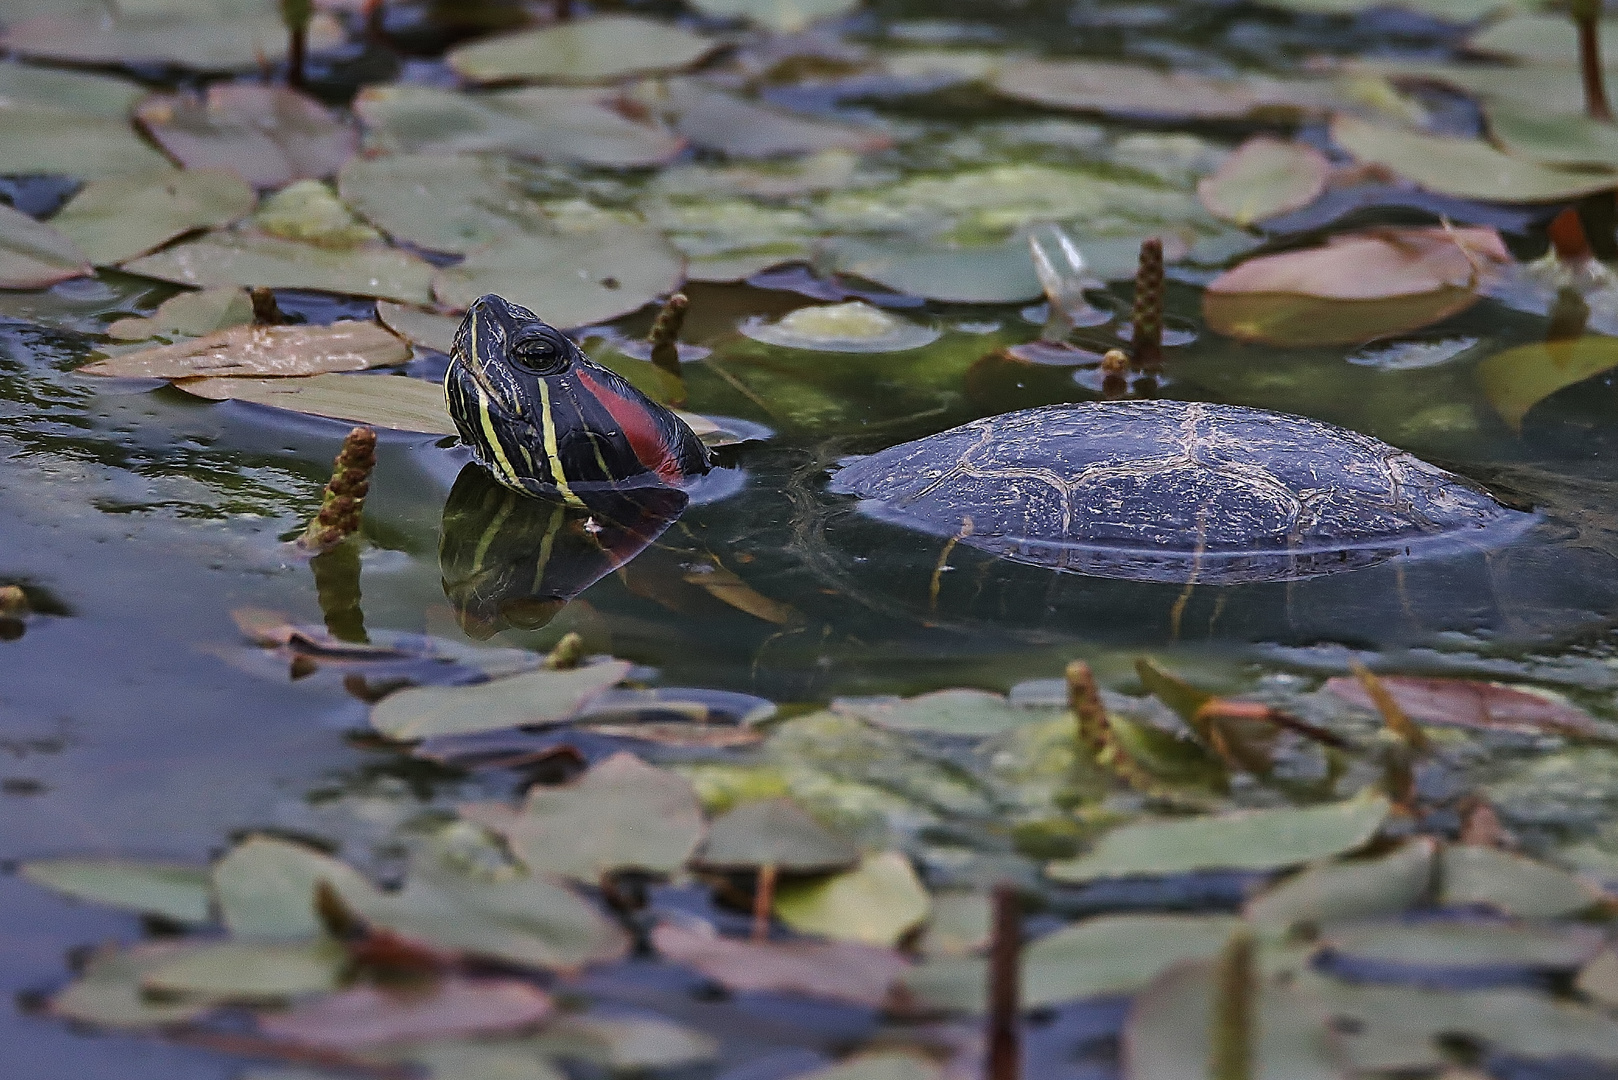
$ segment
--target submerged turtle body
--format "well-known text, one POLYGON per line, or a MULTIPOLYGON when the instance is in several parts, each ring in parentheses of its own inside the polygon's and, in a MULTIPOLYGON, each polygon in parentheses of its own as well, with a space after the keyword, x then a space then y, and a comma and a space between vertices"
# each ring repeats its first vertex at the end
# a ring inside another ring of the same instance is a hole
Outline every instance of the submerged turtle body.
POLYGON ((1397 557, 1493 547, 1535 523, 1536 516, 1507 508, 1467 481, 1373 438, 1311 419, 1246 407, 1160 400, 1054 405, 993 416, 855 460, 833 476, 831 491, 862 496, 864 509, 881 518, 962 542, 1020 562, 1094 575, 1138 580, 1231 583, 1298 579, 1369 565, 1397 557))

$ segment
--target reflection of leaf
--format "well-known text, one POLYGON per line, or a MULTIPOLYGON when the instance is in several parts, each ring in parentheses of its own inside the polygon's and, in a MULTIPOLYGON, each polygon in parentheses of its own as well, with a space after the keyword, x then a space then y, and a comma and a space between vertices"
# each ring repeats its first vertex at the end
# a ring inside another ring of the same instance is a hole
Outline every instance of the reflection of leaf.
MULTIPOLYGON (((1593 739, 1609 738, 1612 734, 1579 708, 1557 699, 1502 684, 1463 679, 1396 676, 1379 676, 1379 681, 1409 718, 1426 723, 1465 727, 1481 730, 1501 730, 1532 734, 1554 734, 1593 739)), ((1364 709, 1377 708, 1358 678, 1339 676, 1327 681, 1325 688, 1335 695, 1364 709)), ((1613 363, 1618 365, 1618 342, 1613 342, 1613 363)))
POLYGON ((343 167, 338 180, 342 197, 360 213, 394 237, 436 251, 464 253, 518 231, 546 231, 547 223, 536 202, 523 191, 511 163, 497 156, 429 154, 397 154, 354 158, 343 167))
POLYGON ((492 37, 452 49, 445 58, 456 72, 474 81, 611 82, 633 75, 672 72, 691 66, 718 47, 719 42, 666 23, 640 17, 621 15, 579 19, 543 28, 492 37))
POLYGON ((1327 857, 1358 848, 1376 834, 1391 808, 1386 797, 1367 793, 1341 802, 1305 808, 1264 809, 1171 821, 1145 822, 1119 827, 1104 835, 1087 856, 1050 864, 1046 872, 1056 881, 1077 882, 1100 878, 1170 874, 1212 869, 1269 870, 1327 857))
POLYGON ((183 291, 164 301, 150 317, 120 319, 108 325, 106 333, 111 337, 126 340, 137 340, 159 335, 199 336, 233 326, 249 324, 253 321, 253 310, 248 292, 238 287, 227 286, 197 291, 183 291))
MULTIPOLYGON (((10 25, 0 37, 0 48, 24 55, 86 64, 164 64, 197 71, 231 71, 285 60, 289 36, 279 16, 272 12, 158 11, 112 14, 105 11, 83 17, 45 15, 10 25)), ((343 42, 342 26, 324 12, 313 19, 308 27, 308 45, 311 50, 325 50, 343 42)))
POLYGON ((69 111, 48 105, 0 102, 0 143, 5 149, 5 167, 9 172, 64 174, 88 178, 151 172, 171 167, 165 157, 140 138, 126 119, 69 111))
POLYGON ((891 851, 866 856, 858 867, 821 881, 781 885, 776 894, 774 912, 784 922, 797 931, 874 945, 895 945, 903 936, 927 919, 931 900, 904 854, 891 851))
POLYGON ((40 288, 91 272, 90 264, 85 255, 70 239, 54 228, 6 205, 0 204, 0 288, 19 289, 40 288))
POLYGON ((156 140, 188 169, 211 168, 232 171, 257 188, 278 188, 298 178, 320 178, 332 175, 357 150, 358 136, 354 129, 312 98, 291 89, 247 83, 215 83, 208 88, 205 97, 156 95, 143 101, 135 112, 138 120, 156 140))
POLYGON ((626 661, 612 660, 571 669, 543 669, 470 686, 405 688, 385 698, 371 709, 371 726, 391 739, 410 740, 439 735, 462 734, 528 725, 560 723, 572 718, 591 697, 625 678, 631 665, 626 661))
POLYGON ((80 367, 79 373, 102 376, 178 379, 207 376, 261 376, 290 377, 327 372, 350 371, 402 363, 410 357, 409 347, 388 331, 372 322, 342 321, 330 325, 236 326, 198 338, 123 354, 80 367))
POLYGON ((188 231, 228 225, 252 211, 255 200, 253 191, 232 173, 216 171, 164 171, 159 173, 94 180, 81 189, 51 220, 51 224, 71 239, 97 265, 114 265, 141 255, 188 231))
POLYGON ((77 858, 33 860, 23 863, 19 871, 22 877, 74 897, 123 909, 157 915, 179 923, 199 923, 208 921, 211 905, 206 871, 199 868, 113 859, 77 858))
POLYGON ((1324 155, 1312 147, 1260 136, 1248 140, 1213 173, 1198 184, 1198 195, 1203 205, 1216 215, 1244 226, 1265 218, 1309 205, 1324 190, 1330 165, 1324 155))
POLYGON ((523 1027, 543 1021, 552 1011, 551 997, 527 981, 507 978, 474 980, 454 976, 437 981, 425 988, 408 986, 389 989, 360 985, 262 1017, 258 1026, 266 1035, 308 1046, 328 1047, 340 1050, 399 1042, 444 1039, 523 1027))
POLYGON ((791 625, 798 622, 802 616, 791 605, 765 596, 754 589, 733 572, 721 566, 705 564, 698 569, 685 573, 684 581, 699 586, 717 599, 739 610, 776 625, 791 625))
POLYGON ((528 307, 559 328, 571 328, 604 321, 636 310, 678 287, 683 277, 682 261, 657 234, 649 230, 624 226, 560 236, 515 235, 471 252, 461 264, 438 271, 433 289, 444 304, 463 310, 480 295, 497 291, 513 302, 528 307))
POLYGON ((1506 155, 1480 139, 1430 135, 1370 123, 1341 114, 1332 121, 1333 140, 1362 162, 1381 165, 1435 193, 1490 201, 1523 203, 1552 202, 1618 187, 1618 171, 1578 171, 1558 169, 1506 155))
POLYGON ((652 944, 666 960, 694 968, 732 990, 792 993, 876 1007, 889 1003, 894 983, 911 965, 898 951, 847 941, 811 941, 749 942, 720 937, 709 924, 692 927, 662 921, 652 932, 652 944))
POLYGON ((184 380, 174 385, 190 394, 212 400, 242 400, 301 413, 391 429, 441 435, 455 435, 458 431, 448 414, 441 384, 407 377, 361 377, 331 374, 296 378, 213 378, 184 380))
POLYGON ((1487 397, 1505 422, 1514 430, 1520 430, 1524 417, 1534 405, 1560 390, 1618 366, 1618 338, 1592 335, 1575 339, 1523 345, 1492 355, 1477 367, 1477 376, 1487 397))
POLYGON ((229 285, 299 288, 425 304, 431 301, 430 286, 433 269, 430 263, 403 251, 378 247, 336 250, 270 236, 247 233, 218 232, 147 255, 122 267, 129 272, 195 287, 229 285))

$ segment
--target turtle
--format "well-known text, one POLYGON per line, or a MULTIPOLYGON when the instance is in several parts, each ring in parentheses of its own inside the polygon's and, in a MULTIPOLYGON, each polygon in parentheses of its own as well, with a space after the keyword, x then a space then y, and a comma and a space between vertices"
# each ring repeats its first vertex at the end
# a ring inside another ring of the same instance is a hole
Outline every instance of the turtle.
POLYGON ((713 468, 710 452, 686 423, 611 370, 588 359, 567 336, 528 309, 491 293, 472 302, 457 329, 444 382, 448 410, 462 439, 497 482, 517 493, 584 507, 600 496, 641 488, 683 488, 713 468))
POLYGON ((884 520, 972 546, 1009 560, 1092 576, 1147 581, 1219 584, 1295 580, 1363 567, 1393 559, 1491 548, 1512 539, 1539 521, 1538 514, 1505 506, 1479 486, 1372 437, 1309 418, 1256 408, 1205 402, 1156 399, 1053 404, 992 416, 842 463, 828 486, 833 493, 857 496, 862 510, 884 520))

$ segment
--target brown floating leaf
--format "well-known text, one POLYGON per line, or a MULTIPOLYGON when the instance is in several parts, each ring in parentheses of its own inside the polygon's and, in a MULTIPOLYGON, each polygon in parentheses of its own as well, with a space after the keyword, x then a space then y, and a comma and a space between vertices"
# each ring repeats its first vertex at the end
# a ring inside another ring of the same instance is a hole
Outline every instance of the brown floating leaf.
POLYGON ((409 986, 391 990, 362 985, 304 1003, 283 1012, 266 1015, 260 1021, 260 1030, 271 1036, 307 1045, 346 1049, 409 1041, 415 1042, 506 1030, 536 1024, 549 1016, 553 1008, 550 996, 530 983, 514 979, 473 980, 454 976, 422 988, 409 986))
POLYGON ((793 993, 875 1007, 895 1004, 894 984, 911 966, 896 950, 850 942, 789 941, 785 942, 752 942, 723 938, 707 923, 695 928, 663 921, 652 932, 652 945, 669 961, 690 966, 732 990, 793 993))
POLYGON ((358 148, 358 132, 314 99, 285 87, 245 83, 214 83, 202 98, 192 95, 154 95, 137 106, 135 117, 167 152, 188 169, 213 168, 231 171, 256 188, 279 188, 296 179, 330 177, 358 148))
POLYGON ((0 203, 0 288, 17 289, 42 288, 67 279, 91 273, 91 264, 85 255, 71 240, 56 229, 6 205, 0 203))
POLYGON ((1325 188, 1331 165, 1323 154, 1309 146, 1258 136, 1247 141, 1212 174, 1198 182, 1198 198, 1211 213, 1244 226, 1310 204, 1325 188))
MULTIPOLYGON (((1411 719, 1426 723, 1529 734, 1551 733, 1586 739, 1611 739, 1613 734, 1581 710, 1564 702, 1498 683, 1460 679, 1395 676, 1381 676, 1380 681, 1397 704, 1411 719)), ((1375 710, 1377 705, 1356 678, 1338 676, 1327 681, 1326 689, 1342 699, 1364 708, 1375 710)))
POLYGON ((299 376, 327 372, 351 371, 402 363, 410 358, 410 346, 373 322, 343 321, 327 326, 238 326, 188 341, 141 350, 98 361, 77 370, 89 375, 175 379, 220 376, 299 376))

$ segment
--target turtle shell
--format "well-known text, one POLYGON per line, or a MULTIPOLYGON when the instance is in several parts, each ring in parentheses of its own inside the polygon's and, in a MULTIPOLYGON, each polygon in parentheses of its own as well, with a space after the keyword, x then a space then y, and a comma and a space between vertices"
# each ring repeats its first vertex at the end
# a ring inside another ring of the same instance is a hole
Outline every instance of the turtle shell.
POLYGON ((1013 560, 1086 574, 1139 580, 1226 583, 1296 579, 1365 566, 1392 558, 1494 547, 1534 524, 1536 515, 1507 508, 1473 484, 1374 438, 1315 420, 1253 408, 1194 402, 1156 400, 1052 405, 989 417, 846 463, 832 478, 831 491, 863 497, 862 508, 878 517, 968 544, 1013 560))

